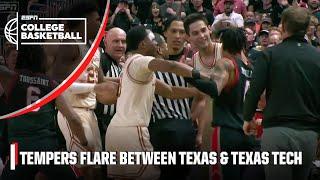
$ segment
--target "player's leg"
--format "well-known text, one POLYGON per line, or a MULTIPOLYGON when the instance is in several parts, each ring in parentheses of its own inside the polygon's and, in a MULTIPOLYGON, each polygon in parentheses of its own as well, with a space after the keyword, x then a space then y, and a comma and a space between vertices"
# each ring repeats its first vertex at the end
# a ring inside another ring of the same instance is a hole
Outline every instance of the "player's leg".
POLYGON ((65 179, 71 180, 75 180, 83 178, 81 175, 81 174, 78 169, 74 166, 66 165, 58 165, 60 166, 55 165, 52 165, 48 166, 43 166, 39 168, 39 172, 40 171, 44 174, 45 174, 48 180, 65 179))
MULTIPOLYGON (((150 138, 148 130, 146 127, 121 127, 109 126, 107 130, 106 137, 106 150, 109 151, 125 152, 128 151, 134 152, 153 151, 153 148, 150 142, 150 138)), ((158 179, 160 175, 160 171, 157 166, 149 165, 120 165, 116 164, 118 165, 113 165, 108 167, 108 176, 112 178, 121 179, 158 179)))

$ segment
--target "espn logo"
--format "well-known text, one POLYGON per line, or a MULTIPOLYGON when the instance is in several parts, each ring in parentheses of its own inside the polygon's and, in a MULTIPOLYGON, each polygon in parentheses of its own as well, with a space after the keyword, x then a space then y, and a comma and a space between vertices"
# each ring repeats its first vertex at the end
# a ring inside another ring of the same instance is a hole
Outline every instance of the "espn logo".
POLYGON ((0 2, 0 13, 7 13, 18 12, 19 10, 19 2, 0 2))

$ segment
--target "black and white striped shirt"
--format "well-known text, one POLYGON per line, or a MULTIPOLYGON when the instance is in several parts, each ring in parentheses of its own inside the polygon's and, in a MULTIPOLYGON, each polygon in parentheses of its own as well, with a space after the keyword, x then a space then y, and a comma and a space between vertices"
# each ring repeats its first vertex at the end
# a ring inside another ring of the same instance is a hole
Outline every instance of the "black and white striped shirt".
MULTIPOLYGON (((155 100, 153 104, 152 112, 152 116, 154 121, 161 119, 191 119, 191 115, 190 106, 191 108, 190 100, 189 98, 179 99, 170 99, 157 95, 155 95, 155 100)), ((164 72, 155 72, 157 79, 159 79, 172 86, 187 87, 187 84, 182 76, 177 76, 176 74, 164 72)))
MULTIPOLYGON (((107 59, 106 60, 111 62, 111 65, 106 65, 109 63, 101 63, 104 75, 106 76, 104 77, 119 77, 122 70, 120 66, 116 63, 116 61, 111 58, 107 53, 106 55, 107 59)), ((99 114, 108 115, 106 116, 112 117, 116 112, 116 104, 110 105, 103 105, 99 103, 97 107, 96 113, 97 111, 97 116, 99 116, 99 114)))

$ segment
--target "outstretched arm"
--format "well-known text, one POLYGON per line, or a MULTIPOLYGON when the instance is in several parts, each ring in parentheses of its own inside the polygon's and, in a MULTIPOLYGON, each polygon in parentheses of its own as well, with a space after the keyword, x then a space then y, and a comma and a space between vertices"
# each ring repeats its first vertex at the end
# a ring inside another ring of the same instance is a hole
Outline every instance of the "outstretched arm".
POLYGON ((96 96, 97 94, 97 99, 100 103, 108 105, 115 104, 117 101, 118 96, 117 96, 119 88, 119 83, 114 82, 110 81, 108 81, 98 84, 96 84, 95 88, 96 96))
POLYGON ((235 67, 229 60, 225 59, 220 59, 222 60, 218 60, 213 73, 211 76, 212 81, 201 79, 187 78, 187 81, 201 91, 207 94, 213 98, 215 98, 219 96, 222 91, 227 85, 229 82, 231 78, 231 71, 232 73, 235 67))
MULTIPOLYGON (((193 68, 185 64, 177 62, 172 61, 168 61, 160 59, 153 59, 153 60, 149 62, 148 66, 149 70, 154 71, 167 72, 174 73, 181 76, 186 77, 190 77, 188 78, 194 77, 193 68)), ((201 73, 198 75, 203 79, 210 79, 210 77, 208 75, 201 73)))
POLYGON ((156 84, 155 93, 166 98, 173 99, 178 99, 194 97, 199 95, 199 94, 196 89, 192 88, 188 88, 173 86, 171 86, 162 81, 157 79, 156 82, 156 84))

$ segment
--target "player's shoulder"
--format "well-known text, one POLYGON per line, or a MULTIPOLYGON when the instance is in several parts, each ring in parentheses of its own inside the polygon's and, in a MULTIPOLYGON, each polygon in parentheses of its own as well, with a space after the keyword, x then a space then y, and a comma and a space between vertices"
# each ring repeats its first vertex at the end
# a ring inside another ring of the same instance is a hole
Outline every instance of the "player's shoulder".
POLYGON ((217 61, 216 64, 217 67, 222 68, 228 70, 233 70, 235 67, 235 60, 230 58, 224 57, 223 57, 217 61))

